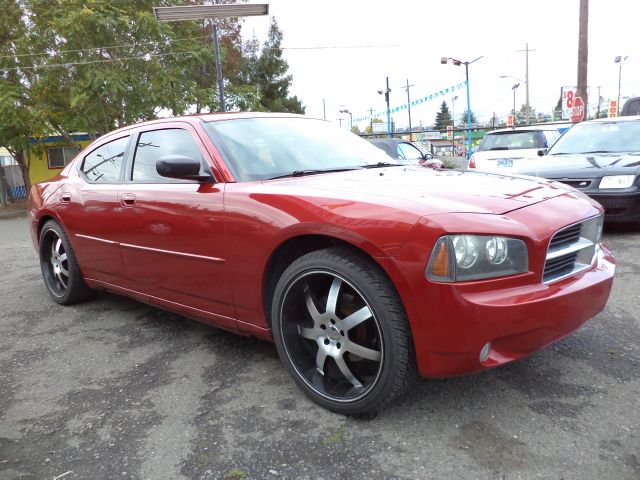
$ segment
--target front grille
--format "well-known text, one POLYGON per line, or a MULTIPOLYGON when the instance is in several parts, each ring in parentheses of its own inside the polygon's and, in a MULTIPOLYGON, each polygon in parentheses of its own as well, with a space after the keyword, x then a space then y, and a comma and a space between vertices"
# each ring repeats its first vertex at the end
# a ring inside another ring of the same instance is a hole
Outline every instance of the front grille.
POLYGON ((568 227, 556 233, 552 238, 549 246, 549 250, 557 249, 565 245, 575 243, 580 237, 582 227, 582 223, 581 223, 568 227))
POLYGON ((591 186, 592 182, 592 180, 588 179, 564 179, 562 180, 558 180, 562 183, 570 186, 577 189, 582 190, 587 189, 591 186))
POLYGON ((543 283, 549 283, 560 280, 588 268, 592 264, 600 239, 602 228, 602 215, 565 227, 554 234, 549 243, 543 275, 543 283))

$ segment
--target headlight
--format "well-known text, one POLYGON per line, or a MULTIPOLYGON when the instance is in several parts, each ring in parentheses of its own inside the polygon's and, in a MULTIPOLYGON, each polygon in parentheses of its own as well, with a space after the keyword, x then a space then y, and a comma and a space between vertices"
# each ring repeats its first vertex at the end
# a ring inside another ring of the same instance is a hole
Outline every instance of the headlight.
POLYGON ((617 189, 628 188, 632 186, 634 182, 635 175, 615 175, 611 176, 604 176, 601 181, 599 187, 601 189, 617 189))
POLYGON ((443 282, 467 281, 485 279, 524 273, 528 271, 528 253, 525 243, 521 240, 509 237, 482 235, 446 235, 438 239, 431 253, 426 270, 426 276, 431 280, 443 282))

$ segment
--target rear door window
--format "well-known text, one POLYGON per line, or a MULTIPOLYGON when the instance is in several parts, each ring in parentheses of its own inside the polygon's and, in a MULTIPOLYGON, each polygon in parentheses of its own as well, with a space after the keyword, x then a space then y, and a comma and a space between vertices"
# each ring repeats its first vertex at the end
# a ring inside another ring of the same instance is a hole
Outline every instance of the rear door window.
POLYGON ((129 138, 129 135, 107 143, 90 152, 84 159, 81 167, 81 171, 88 180, 95 183, 120 183, 121 171, 129 138))

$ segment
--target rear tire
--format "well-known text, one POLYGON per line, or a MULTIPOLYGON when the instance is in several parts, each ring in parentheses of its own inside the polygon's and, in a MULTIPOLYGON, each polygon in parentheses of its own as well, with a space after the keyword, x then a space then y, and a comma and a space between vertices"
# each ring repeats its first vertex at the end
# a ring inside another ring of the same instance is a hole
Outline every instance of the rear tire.
POLYGON ((39 253, 41 268, 45 284, 52 298, 59 304, 68 305, 88 299, 93 294, 82 277, 78 264, 65 231, 59 223, 54 220, 50 220, 45 223, 40 234, 39 243, 39 253))
POLYGON ((308 253, 294 261, 281 276, 275 291, 272 309, 274 339, 282 362, 306 395, 316 403, 334 412, 357 416, 371 416, 402 394, 415 376, 416 367, 412 341, 405 312, 397 293, 383 271, 369 259, 357 251, 342 247, 333 247, 308 253))

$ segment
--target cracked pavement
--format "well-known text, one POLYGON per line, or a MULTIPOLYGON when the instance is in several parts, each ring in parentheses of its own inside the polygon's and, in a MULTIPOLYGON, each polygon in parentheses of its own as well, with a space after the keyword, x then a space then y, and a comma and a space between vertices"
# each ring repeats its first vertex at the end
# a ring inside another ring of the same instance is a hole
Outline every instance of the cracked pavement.
POLYGON ((606 309, 573 335, 521 361, 482 374, 443 380, 426 380, 414 385, 407 395, 372 420, 357 420, 328 412, 307 400, 282 368, 273 344, 235 335, 132 300, 105 293, 88 302, 68 307, 56 305, 45 290, 25 219, 0 219, 0 448, 0 478, 5 479, 308 479, 404 479, 427 478, 488 479, 640 479, 640 318, 636 312, 640 295, 640 228, 605 228, 605 241, 616 254, 618 265, 613 293, 606 309))

